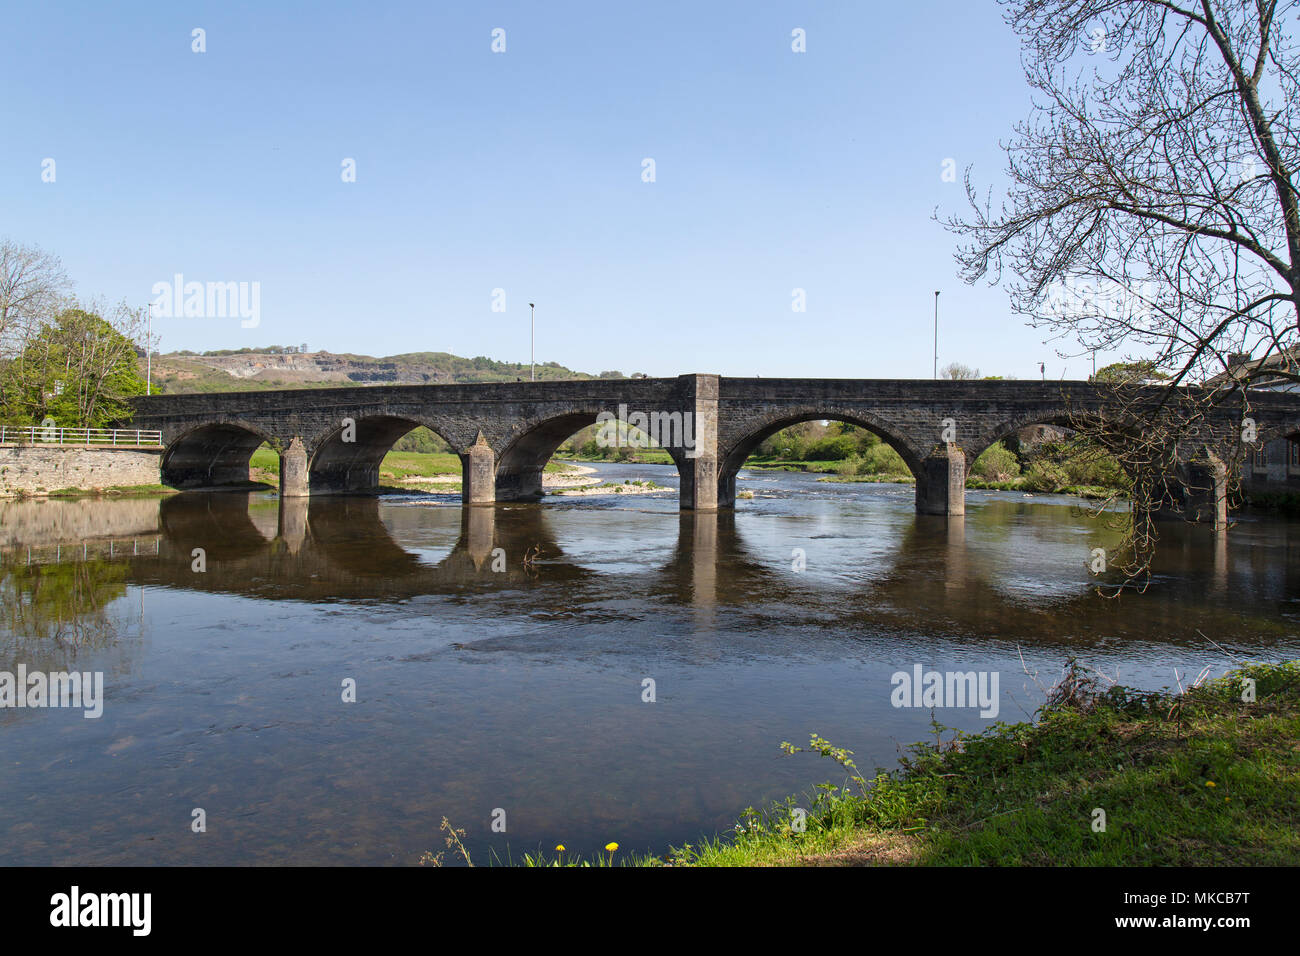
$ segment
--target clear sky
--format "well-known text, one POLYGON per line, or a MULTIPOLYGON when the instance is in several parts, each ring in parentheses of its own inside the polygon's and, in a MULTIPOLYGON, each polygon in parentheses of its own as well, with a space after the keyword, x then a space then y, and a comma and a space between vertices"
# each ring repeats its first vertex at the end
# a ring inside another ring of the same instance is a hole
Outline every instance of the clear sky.
POLYGON ((302 344, 335 352, 437 351, 528 361, 530 300, 538 304, 536 358, 587 371, 855 377, 930 377, 934 292, 941 289, 939 358, 1018 378, 1087 377, 1090 359, 1065 360, 1010 311, 1002 289, 965 286, 956 276, 953 239, 931 216, 964 209, 961 183, 942 181, 945 159, 996 189, 1004 180, 1000 142, 1030 107, 1016 43, 993 0, 754 2, 212 2, 13 2, 1 32, 0 235, 59 254, 79 293, 146 306, 156 284, 181 273, 186 281, 260 283, 260 325, 243 329, 238 318, 166 318, 154 322, 163 350, 302 344), (806 53, 792 51, 794 29, 806 31, 806 53), (794 289, 805 290, 806 312, 792 311, 794 289), (193 52, 193 29, 202 28, 207 52, 193 52), (356 182, 343 182, 344 160, 355 159, 356 182), (505 52, 491 50, 496 28, 505 30, 505 52), (654 160, 654 182, 642 181, 646 158, 654 160), (42 181, 47 159, 54 159, 54 182, 42 181))

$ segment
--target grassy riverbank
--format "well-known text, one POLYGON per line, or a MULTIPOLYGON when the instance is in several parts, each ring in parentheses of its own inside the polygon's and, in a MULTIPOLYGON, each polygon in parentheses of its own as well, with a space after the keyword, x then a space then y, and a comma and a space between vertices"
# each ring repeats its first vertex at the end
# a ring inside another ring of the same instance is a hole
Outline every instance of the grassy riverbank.
MULTIPOLYGON (((1140 693, 1120 687, 1104 688, 1074 667, 1052 691, 1036 723, 999 724, 982 734, 967 735, 936 726, 936 740, 911 746, 899 769, 861 776, 848 753, 815 736, 808 747, 781 746, 788 754, 817 753, 840 764, 842 780, 763 812, 745 810, 734 834, 671 851, 665 858, 628 857, 626 864, 653 866, 815 865, 979 865, 1138 866, 1300 865, 1300 661, 1279 665, 1250 665, 1182 694, 1140 693), (1255 701, 1242 701, 1245 678, 1255 681, 1255 701), (806 809, 803 831, 798 833, 796 807, 806 809)), ((560 853, 524 859, 524 865, 554 865, 560 853)))

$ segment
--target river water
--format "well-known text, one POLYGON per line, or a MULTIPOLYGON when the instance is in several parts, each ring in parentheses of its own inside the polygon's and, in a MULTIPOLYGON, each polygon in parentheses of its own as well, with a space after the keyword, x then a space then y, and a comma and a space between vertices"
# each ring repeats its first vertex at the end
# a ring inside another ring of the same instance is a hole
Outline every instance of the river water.
POLYGON ((678 515, 675 471, 661 466, 597 465, 602 480, 649 478, 670 489, 651 495, 604 495, 462 510, 455 495, 279 500, 269 493, 188 494, 153 500, 0 502, 0 670, 103 672, 103 716, 56 708, 0 709, 0 864, 411 864, 443 848, 442 817, 463 830, 476 863, 564 846, 588 854, 608 843, 657 852, 733 827, 740 812, 843 776, 830 761, 779 753, 780 742, 806 743, 812 731, 854 751, 860 768, 893 767, 903 747, 930 734, 931 720, 968 730, 1028 719, 1070 656, 1132 687, 1172 687, 1248 660, 1294 659, 1300 650, 1300 525, 1275 518, 1243 517, 1225 538, 1200 525, 1165 524, 1151 587, 1115 600, 1097 595, 1089 559, 1119 536, 1068 498, 970 491, 964 519, 917 517, 910 486, 819 483, 814 475, 743 471, 739 488, 755 493, 730 516, 678 515), (894 707, 892 675, 917 669, 997 676, 996 716, 977 707, 894 707))

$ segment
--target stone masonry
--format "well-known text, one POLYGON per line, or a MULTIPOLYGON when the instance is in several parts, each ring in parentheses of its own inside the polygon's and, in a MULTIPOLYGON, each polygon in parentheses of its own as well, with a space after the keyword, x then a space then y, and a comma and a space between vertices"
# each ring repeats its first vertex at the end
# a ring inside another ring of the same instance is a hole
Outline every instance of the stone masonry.
POLYGON ((126 486, 146 486, 160 484, 160 461, 163 451, 158 448, 93 447, 62 445, 0 444, 0 497, 22 494, 35 495, 66 489, 96 489, 126 486))

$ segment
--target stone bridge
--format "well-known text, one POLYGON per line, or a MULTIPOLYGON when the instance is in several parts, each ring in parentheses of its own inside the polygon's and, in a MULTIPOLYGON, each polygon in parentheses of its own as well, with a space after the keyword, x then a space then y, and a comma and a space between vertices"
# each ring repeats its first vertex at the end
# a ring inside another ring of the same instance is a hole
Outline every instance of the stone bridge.
MULTIPOLYGON (((247 483, 249 456, 265 441, 279 452, 282 497, 375 491, 381 462, 395 441, 414 427, 425 426, 448 442, 463 462, 463 502, 473 505, 541 497, 543 468, 560 444, 584 426, 615 417, 651 431, 679 468, 681 508, 708 511, 734 506, 736 474, 749 454, 774 432, 800 422, 825 419, 846 421, 875 433, 899 453, 916 478, 916 509, 925 514, 963 514, 966 469, 984 449, 1020 429, 1035 424, 1069 425, 1081 417, 1108 419, 1114 393, 1087 382, 771 379, 692 374, 674 378, 365 387, 156 396, 136 399, 133 426, 160 430, 163 438, 162 480, 179 488, 209 488, 247 483)), ((1224 471, 1189 456, 1183 473, 1166 478, 1191 513, 1216 520, 1226 515, 1224 471)), ((1300 395, 1255 391, 1250 408, 1261 441, 1300 433, 1300 395)), ((1242 414, 1225 407, 1213 427, 1228 435, 1240 430, 1242 414)), ((1149 401, 1158 402, 1166 390, 1152 387, 1149 401)))

